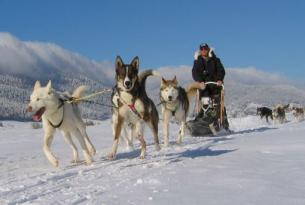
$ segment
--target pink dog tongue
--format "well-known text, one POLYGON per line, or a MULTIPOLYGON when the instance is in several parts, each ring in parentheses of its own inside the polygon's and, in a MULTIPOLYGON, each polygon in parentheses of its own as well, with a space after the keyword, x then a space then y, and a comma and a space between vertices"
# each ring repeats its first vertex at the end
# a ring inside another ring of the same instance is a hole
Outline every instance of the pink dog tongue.
POLYGON ((41 117, 37 114, 35 115, 31 118, 35 121, 40 121, 41 117))
POLYGON ((45 108, 42 108, 36 112, 35 115, 33 115, 32 119, 35 121, 40 121, 43 114, 45 110, 45 108))

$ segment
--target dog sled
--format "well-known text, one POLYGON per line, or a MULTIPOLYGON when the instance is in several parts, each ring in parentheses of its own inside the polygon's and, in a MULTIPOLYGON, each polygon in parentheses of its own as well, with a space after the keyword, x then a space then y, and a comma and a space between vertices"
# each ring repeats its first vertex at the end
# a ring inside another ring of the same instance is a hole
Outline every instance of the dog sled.
MULTIPOLYGON (((199 97, 199 92, 197 93, 197 97, 195 105, 195 109, 196 115, 194 119, 187 121, 187 127, 191 136, 195 137, 214 136, 225 135, 231 133, 229 129, 229 125, 226 113, 226 109, 224 103, 224 85, 222 85, 220 94, 212 96, 206 97, 199 97)), ((212 84, 217 85, 217 82, 205 82, 206 85, 212 84)))

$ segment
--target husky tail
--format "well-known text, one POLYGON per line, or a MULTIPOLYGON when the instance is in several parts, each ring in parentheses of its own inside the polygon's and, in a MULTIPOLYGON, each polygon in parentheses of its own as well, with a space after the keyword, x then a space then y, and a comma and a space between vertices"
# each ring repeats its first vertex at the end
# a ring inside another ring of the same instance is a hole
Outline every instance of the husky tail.
POLYGON ((83 86, 80 86, 74 90, 74 91, 72 95, 73 98, 79 98, 83 96, 85 92, 86 92, 90 89, 89 88, 88 86, 81 85, 83 86))
POLYGON ((157 71, 151 70, 146 70, 142 72, 138 75, 139 89, 141 94, 142 92, 143 99, 145 103, 146 101, 146 103, 150 101, 151 101, 148 96, 146 92, 146 81, 147 77, 152 76, 157 76, 161 77, 161 76, 157 71))
POLYGON ((146 92, 145 88, 146 86, 146 81, 147 77, 152 76, 156 76, 161 77, 161 75, 156 71, 149 69, 151 70, 146 70, 140 73, 138 77, 140 88, 145 92, 146 92))
POLYGON ((193 82, 195 83, 190 84, 186 90, 187 96, 190 101, 192 98, 192 97, 196 96, 197 92, 197 90, 199 90, 203 89, 202 84, 198 82, 193 82))
POLYGON ((158 123, 159 119, 158 112, 154 103, 148 96, 146 92, 146 81, 147 77, 152 76, 157 76, 161 77, 161 76, 157 71, 151 70, 146 70, 142 72, 141 72, 138 77, 139 85, 140 92, 142 93, 143 100, 146 105, 151 104, 152 106, 151 108, 152 110, 153 119, 157 122, 152 123, 154 124, 158 123))
POLYGON ((156 76, 161 77, 160 73, 159 73, 156 71, 149 69, 151 70, 146 70, 140 73, 139 76, 139 82, 141 86, 145 86, 145 84, 147 77, 152 76, 156 76))

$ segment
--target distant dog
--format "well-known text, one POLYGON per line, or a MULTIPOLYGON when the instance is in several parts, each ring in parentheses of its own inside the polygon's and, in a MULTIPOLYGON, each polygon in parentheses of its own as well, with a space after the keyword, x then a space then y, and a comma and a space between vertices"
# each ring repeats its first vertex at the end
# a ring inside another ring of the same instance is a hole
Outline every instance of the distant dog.
POLYGON ((292 112, 294 116, 296 119, 296 120, 300 121, 304 120, 304 108, 298 107, 292 107, 292 112))
POLYGON ((82 120, 77 104, 73 104, 65 103, 64 98, 77 98, 82 96, 82 94, 88 89, 84 86, 81 86, 76 89, 72 95, 68 96, 62 96, 52 88, 51 81, 49 81, 46 87, 41 87, 39 80, 35 84, 27 111, 35 113, 33 119, 37 121, 42 120, 44 132, 44 141, 43 150, 47 158, 51 164, 57 167, 59 163, 57 159, 53 154, 50 149, 53 139, 56 128, 61 131, 65 139, 70 145, 73 151, 73 158, 72 163, 79 163, 79 157, 77 148, 73 141, 71 135, 75 136, 78 140, 82 148, 86 164, 89 165, 92 163, 92 156, 96 153, 95 149, 90 140, 86 132, 86 128, 85 124, 82 120))
POLYGON ((285 108, 286 113, 291 112, 292 112, 292 108, 294 107, 298 107, 293 103, 290 103, 286 105, 286 110, 285 108))
POLYGON ((160 89, 160 94, 162 110, 163 121, 163 125, 164 145, 167 146, 169 145, 169 123, 171 118, 173 117, 181 123, 179 133, 177 140, 177 144, 180 144, 185 134, 186 124, 186 119, 188 114, 190 101, 191 97, 196 95, 198 89, 203 89, 202 84, 198 83, 194 83, 190 85, 188 89, 186 90, 178 85, 178 82, 176 76, 171 80, 166 80, 162 78, 160 89))
POLYGON ((258 107, 257 110, 257 115, 261 115, 260 116, 262 120, 265 116, 266 122, 269 122, 268 118, 271 118, 269 119, 273 120, 273 116, 272 111, 270 108, 266 107, 258 107))
POLYGON ((129 126, 131 130, 131 136, 134 136, 138 138, 141 144, 141 151, 140 158, 144 159, 146 151, 146 143, 144 139, 144 125, 147 124, 151 129, 153 133, 156 149, 159 150, 160 148, 158 134, 158 128, 159 116, 155 105, 151 99, 147 95, 145 88, 145 83, 148 76, 155 75, 160 76, 157 72, 150 70, 144 71, 138 75, 139 69, 139 58, 135 57, 130 64, 124 64, 122 59, 118 56, 115 63, 116 71, 116 85, 112 97, 113 107, 112 121, 114 140, 112 150, 108 156, 109 160, 115 159, 117 151, 119 139, 121 134, 121 131, 129 126))
POLYGON ((273 117, 275 121, 279 122, 281 124, 286 122, 287 121, 286 118, 285 110, 286 110, 288 106, 286 106, 278 104, 279 105, 276 105, 272 112, 273 113, 273 117))

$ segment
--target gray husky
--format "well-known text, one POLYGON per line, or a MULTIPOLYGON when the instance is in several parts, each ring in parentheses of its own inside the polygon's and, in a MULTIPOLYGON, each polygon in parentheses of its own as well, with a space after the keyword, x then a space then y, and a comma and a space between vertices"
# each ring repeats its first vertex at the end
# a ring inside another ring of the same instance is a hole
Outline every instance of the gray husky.
POLYGON ((160 95, 162 108, 163 124, 164 146, 169 146, 169 123, 171 118, 173 117, 181 123, 180 128, 179 134, 177 140, 177 144, 181 143, 186 131, 186 119, 188 114, 190 101, 192 97, 196 95, 198 89, 203 89, 203 84, 196 82, 192 83, 186 90, 178 85, 178 82, 176 76, 171 80, 166 80, 162 78, 160 89, 160 95))

